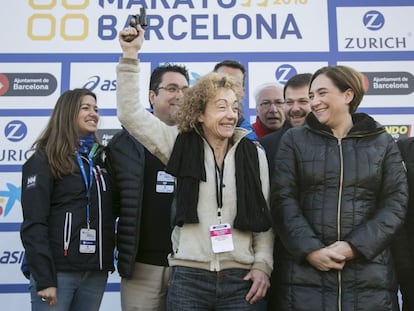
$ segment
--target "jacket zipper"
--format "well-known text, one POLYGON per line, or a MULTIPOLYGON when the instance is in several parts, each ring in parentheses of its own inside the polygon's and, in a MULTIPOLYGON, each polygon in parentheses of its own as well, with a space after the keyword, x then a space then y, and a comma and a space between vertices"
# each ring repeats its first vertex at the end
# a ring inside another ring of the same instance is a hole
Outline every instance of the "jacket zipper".
MULTIPOLYGON (((337 207, 337 241, 341 241, 341 202, 343 186, 343 176, 344 172, 343 157, 342 140, 338 139, 339 154, 340 160, 340 172, 339 189, 337 207)), ((341 270, 338 270, 338 311, 342 311, 341 305, 343 304, 341 303, 342 297, 342 275, 341 270)))
MULTIPOLYGON (((340 228, 341 220, 341 201, 343 186, 343 158, 342 139, 337 139, 338 141, 339 152, 340 162, 340 181, 338 198, 337 207, 337 241, 341 241, 341 226, 340 228)), ((338 302, 337 300, 338 307, 338 311, 342 311, 342 274, 339 269, 337 273, 338 285, 338 302)), ((351 137, 352 138, 359 138, 371 136, 379 134, 385 132, 385 128, 380 128, 373 132, 368 134, 353 133, 346 136, 347 138, 351 137)), ((330 133, 323 130, 315 130, 316 132, 329 137, 335 137, 330 133)), ((311 127, 310 130, 313 130, 311 127)))
MULTIPOLYGON (((98 225, 99 245, 98 249, 99 255, 98 253, 99 259, 99 265, 101 271, 103 268, 103 263, 102 236, 102 207, 101 190, 99 180, 99 175, 100 175, 94 167, 93 170, 95 177, 97 191, 98 207, 98 225)), ((98 169, 99 171, 99 166, 98 169)))

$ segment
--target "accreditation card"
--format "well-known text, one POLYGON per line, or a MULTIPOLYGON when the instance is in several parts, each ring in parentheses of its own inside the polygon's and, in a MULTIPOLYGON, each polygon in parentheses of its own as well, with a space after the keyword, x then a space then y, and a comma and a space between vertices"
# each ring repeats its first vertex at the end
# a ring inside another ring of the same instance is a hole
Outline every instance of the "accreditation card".
POLYGON ((82 253, 95 253, 96 251, 96 230, 94 229, 86 228, 82 228, 80 232, 80 241, 79 252, 82 253))
POLYGON ((217 253, 233 251, 234 249, 233 241, 232 236, 232 229, 230 225, 231 224, 217 224, 219 225, 214 225, 210 226, 210 235, 212 243, 212 249, 214 253, 217 253))

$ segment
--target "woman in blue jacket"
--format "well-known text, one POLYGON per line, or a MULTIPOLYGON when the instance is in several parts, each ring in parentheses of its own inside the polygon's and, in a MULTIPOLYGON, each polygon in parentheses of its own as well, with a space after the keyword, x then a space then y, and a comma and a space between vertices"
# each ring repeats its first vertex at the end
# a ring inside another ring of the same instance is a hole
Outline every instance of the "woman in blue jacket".
POLYGON ((21 236, 30 273, 30 287, 32 310, 48 310, 52 308, 60 310, 98 310, 106 287, 108 271, 113 271, 114 225, 111 209, 111 193, 105 168, 103 147, 99 144, 96 134, 99 118, 95 94, 86 89, 75 89, 64 92, 58 100, 46 128, 33 145, 35 152, 23 166, 22 177, 22 191, 23 223, 21 227, 21 236))

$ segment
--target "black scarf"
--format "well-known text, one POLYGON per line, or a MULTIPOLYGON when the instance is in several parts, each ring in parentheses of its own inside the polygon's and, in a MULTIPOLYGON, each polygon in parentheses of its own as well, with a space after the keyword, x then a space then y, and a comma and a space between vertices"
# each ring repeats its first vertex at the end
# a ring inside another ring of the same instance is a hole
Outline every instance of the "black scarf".
MULTIPOLYGON (((197 207, 199 192, 199 185, 200 181, 206 182, 206 175, 204 163, 204 150, 203 141, 199 134, 194 131, 187 133, 182 133, 178 135, 170 158, 166 167, 166 171, 177 178, 176 199, 176 208, 175 225, 181 226, 184 224, 198 223, 197 207)), ((264 232, 271 228, 271 219, 267 204, 262 192, 259 163, 256 146, 251 141, 246 138, 242 138, 237 147, 235 154, 236 172, 235 171, 237 198, 237 214, 233 226, 235 229, 255 232, 264 232)))

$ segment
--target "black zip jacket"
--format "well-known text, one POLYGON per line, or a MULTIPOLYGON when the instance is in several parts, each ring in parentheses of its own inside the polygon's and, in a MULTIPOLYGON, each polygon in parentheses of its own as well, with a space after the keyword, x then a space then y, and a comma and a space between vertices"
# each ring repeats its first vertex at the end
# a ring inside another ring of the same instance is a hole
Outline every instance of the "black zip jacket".
POLYGON ((334 137, 330 129, 319 122, 311 112, 304 127, 289 129, 283 136, 276 156, 275 177, 271 195, 271 205, 276 231, 282 242, 280 249, 276 250, 275 271, 275 294, 271 298, 271 310, 373 311, 398 310, 396 273, 390 247, 393 237, 405 218, 408 194, 406 174, 397 145, 391 136, 382 127, 366 114, 356 114, 352 115, 354 125, 345 138, 339 140, 334 137), (306 257, 311 252, 329 245, 339 240, 351 243, 359 255, 355 259, 347 261, 342 271, 334 270, 323 272, 316 269, 307 262, 306 257))
POLYGON ((119 217, 117 228, 117 248, 118 254, 117 269, 121 277, 128 278, 132 278, 139 242, 141 226, 142 204, 144 180, 145 151, 143 146, 124 129, 115 135, 108 144, 108 152, 107 165, 113 180, 114 190, 114 194, 113 213, 115 217, 119 217))
POLYGON ((268 162, 270 177, 271 183, 273 178, 274 172, 274 166, 275 158, 281 138, 283 135, 288 129, 292 128, 291 124, 287 121, 285 121, 282 128, 276 131, 264 136, 259 139, 260 144, 262 145, 266 153, 266 155, 268 162))
POLYGON ((117 228, 117 243, 118 257, 117 266, 120 276, 129 279, 133 277, 134 266, 136 261, 152 265, 163 266, 168 266, 167 256, 171 251, 171 230, 170 210, 174 193, 156 193, 157 172, 165 169, 165 165, 147 150, 133 137, 124 129, 112 138, 107 147, 107 166, 113 181, 113 214, 119 218, 117 228))
MULTIPOLYGON (((21 201, 23 209, 23 222, 21 228, 21 237, 29 270, 36 282, 38 291, 50 287, 58 287, 56 271, 113 271, 114 233, 114 222, 111 206, 112 202, 110 182, 103 164, 103 150, 101 146, 93 158, 93 173, 92 186, 90 192, 90 228, 96 230, 96 251, 90 254, 80 253, 80 230, 87 227, 87 202, 86 187, 79 167, 73 174, 64 176, 61 180, 54 180, 45 153, 40 150, 34 153, 23 166, 22 175, 22 190, 21 201), (68 243, 65 251, 64 242, 65 237, 68 243)), ((87 158, 82 157, 85 172, 89 180, 89 163, 87 158)))

